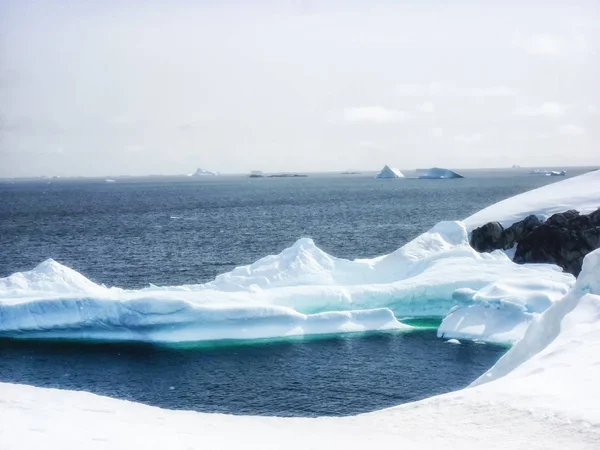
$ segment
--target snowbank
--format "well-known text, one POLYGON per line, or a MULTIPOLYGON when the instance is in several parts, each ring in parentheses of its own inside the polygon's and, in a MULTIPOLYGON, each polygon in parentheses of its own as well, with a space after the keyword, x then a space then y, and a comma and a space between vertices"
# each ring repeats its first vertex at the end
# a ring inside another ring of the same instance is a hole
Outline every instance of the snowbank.
POLYGON ((319 449, 342 448, 353 449, 398 447, 436 449, 442 448, 503 449, 596 449, 600 440, 600 409, 597 403, 600 393, 600 289, 600 250, 586 257, 582 276, 570 293, 555 303, 530 326, 524 339, 517 344, 493 367, 470 388, 405 405, 359 416, 339 418, 329 417, 311 419, 235 416, 166 410, 98 396, 83 392, 63 391, 0 383, 0 442, 5 450, 35 448, 96 448, 119 449, 142 448, 196 448, 229 449, 243 447, 247 449, 319 449))
POLYGON ((538 315, 543 312, 566 294, 568 290, 564 284, 557 284, 553 281, 548 279, 532 279, 526 276, 522 276, 518 278, 504 278, 488 285, 478 291, 472 291, 464 289, 455 291, 454 295, 457 302, 468 303, 466 300, 472 300, 467 306, 455 306, 443 320, 438 330, 438 336, 446 338, 450 337, 460 339, 481 340, 489 342, 508 343, 515 342, 522 338, 531 321, 538 315))
POLYGON ((506 227, 532 214, 537 215, 540 219, 544 220, 556 213, 574 209, 583 214, 588 214, 600 207, 600 170, 597 170, 529 191, 494 204, 474 214, 463 221, 466 228, 470 231, 489 222, 497 221, 506 227))
POLYGON ((398 169, 396 168, 392 168, 387 165, 376 175, 376 178, 384 179, 391 178, 403 178, 404 176, 402 172, 398 169))

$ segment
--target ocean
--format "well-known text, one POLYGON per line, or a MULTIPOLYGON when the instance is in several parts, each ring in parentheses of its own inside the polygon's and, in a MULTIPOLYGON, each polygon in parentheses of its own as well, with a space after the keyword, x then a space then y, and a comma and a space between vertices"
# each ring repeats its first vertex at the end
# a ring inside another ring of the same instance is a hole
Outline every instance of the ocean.
MULTIPOLYGON (((0 183, 0 277, 31 268, 50 257, 78 271, 97 283, 135 289, 151 284, 162 285, 194 284, 209 281, 219 274, 283 250, 302 237, 311 237, 326 253, 345 258, 372 257, 391 252, 442 220, 459 220, 499 200, 564 178, 539 176, 516 170, 464 171, 465 179, 443 180, 394 179, 377 181, 371 174, 348 175, 320 174, 302 178, 257 178, 226 176, 211 178, 168 177, 116 178, 113 184, 100 179, 8 180, 0 183)), ((503 355, 505 347, 473 343, 449 344, 435 337, 435 321, 422 323, 415 331, 377 333, 241 343, 212 343, 192 347, 0 340, 0 380, 41 386, 83 390, 169 408, 224 413, 293 416, 346 415, 375 410, 465 387, 503 355)), ((586 171, 570 169, 568 177, 586 171)))

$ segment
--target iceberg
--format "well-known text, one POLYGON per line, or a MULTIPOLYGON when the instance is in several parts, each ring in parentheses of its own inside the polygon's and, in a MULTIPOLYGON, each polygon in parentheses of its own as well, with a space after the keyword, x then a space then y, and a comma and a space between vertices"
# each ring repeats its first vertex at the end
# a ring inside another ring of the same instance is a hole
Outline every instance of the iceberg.
POLYGON ((197 168, 195 172, 189 175, 189 176, 194 177, 212 177, 217 176, 220 174, 217 172, 215 172, 207 170, 201 168, 197 168))
POLYGON ((428 169, 417 169, 417 174, 419 179, 447 179, 464 178, 463 176, 451 170, 447 169, 439 168, 436 167, 428 169))
POLYGON ((137 290, 127 290, 97 285, 80 274, 50 259, 29 272, 17 273, 0 280, 0 335, 7 337, 32 338, 50 337, 75 339, 130 340, 171 343, 221 339, 247 339, 353 331, 401 329, 401 317, 444 316, 456 305, 468 306, 478 300, 466 297, 459 298, 453 293, 462 287, 477 290, 503 279, 535 279, 545 282, 551 298, 561 296, 574 282, 574 278, 549 265, 516 265, 502 251, 481 255, 470 247, 466 230, 460 222, 443 222, 394 252, 377 258, 351 261, 331 256, 319 249, 311 239, 302 239, 279 254, 268 256, 250 265, 239 267, 206 284, 162 287, 154 286, 137 290))
POLYGON ((376 178, 382 179, 399 178, 404 178, 403 174, 400 170, 396 168, 392 168, 387 165, 385 165, 381 171, 376 175, 376 178))
POLYGON ((530 170, 529 174, 537 175, 552 176, 563 176, 567 175, 565 170, 559 171, 551 171, 545 170, 535 169, 531 171, 530 170))

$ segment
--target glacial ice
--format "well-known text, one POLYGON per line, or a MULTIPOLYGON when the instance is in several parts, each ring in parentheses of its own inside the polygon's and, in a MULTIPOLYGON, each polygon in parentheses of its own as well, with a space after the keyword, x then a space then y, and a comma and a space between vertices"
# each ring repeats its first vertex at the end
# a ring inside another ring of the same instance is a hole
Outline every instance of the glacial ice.
POLYGON ((381 171, 376 175, 376 178, 384 179, 395 178, 403 178, 404 176, 402 172, 398 169, 394 168, 389 167, 391 166, 385 165, 381 171))
POLYGON ((269 337, 403 328, 395 317, 444 316, 456 305, 467 306, 475 302, 473 298, 456 296, 454 292, 459 288, 481 289, 491 283, 508 278, 544 280, 552 298, 562 295, 574 282, 573 277, 554 266, 516 265, 501 252, 481 255, 468 245, 466 228, 459 222, 442 222, 393 253, 376 258, 351 261, 333 257, 322 251, 309 239, 301 239, 278 255, 268 256, 250 265, 239 267, 206 284, 169 287, 152 286, 137 291, 99 286, 78 273, 50 259, 29 272, 17 273, 0 280, 0 334, 4 336, 131 340, 158 342, 181 342, 220 339, 256 339, 269 337))
POLYGON ((205 169, 199 168, 197 168, 195 172, 187 176, 196 177, 212 177, 217 176, 220 174, 218 172, 210 171, 205 169))
POLYGON ((418 169, 417 172, 418 178, 423 179, 447 179, 464 178, 463 176, 451 170, 435 167, 428 169, 418 169))

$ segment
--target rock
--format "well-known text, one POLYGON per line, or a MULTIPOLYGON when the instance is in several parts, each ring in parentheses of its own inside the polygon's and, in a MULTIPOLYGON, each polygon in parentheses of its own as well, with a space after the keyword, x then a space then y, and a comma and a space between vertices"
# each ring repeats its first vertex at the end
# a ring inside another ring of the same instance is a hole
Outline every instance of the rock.
POLYGON ((480 252, 489 252, 502 247, 502 238, 503 228, 501 224, 497 222, 491 222, 473 230, 471 236, 471 246, 476 250, 480 252))
POLYGON ((563 270, 576 276, 580 273, 584 256, 588 253, 600 247, 600 226, 584 230, 578 230, 546 224, 540 226, 533 231, 518 244, 514 259, 515 263, 550 263, 559 265, 563 270))
POLYGON ((587 216, 590 220, 590 224, 593 226, 600 226, 600 206, 596 211, 592 213, 587 216))
POLYGON ((502 237, 502 248, 506 250, 512 248, 516 243, 524 238, 542 223, 536 215, 531 215, 520 221, 515 223, 504 231, 502 237))
POLYGON ((566 227, 571 220, 579 216, 579 212, 574 210, 569 210, 562 213, 557 213, 548 218, 545 223, 549 225, 553 225, 561 227, 566 227))
POLYGON ((513 260, 517 263, 550 263, 559 265, 563 270, 576 276, 580 273, 584 256, 596 249, 600 248, 600 208, 589 215, 580 215, 578 211, 571 210, 553 215, 542 223, 537 217, 532 215, 506 229, 496 222, 491 222, 473 231, 471 238, 471 246, 481 252, 488 252, 497 249, 508 249, 517 244, 516 250, 513 260))

